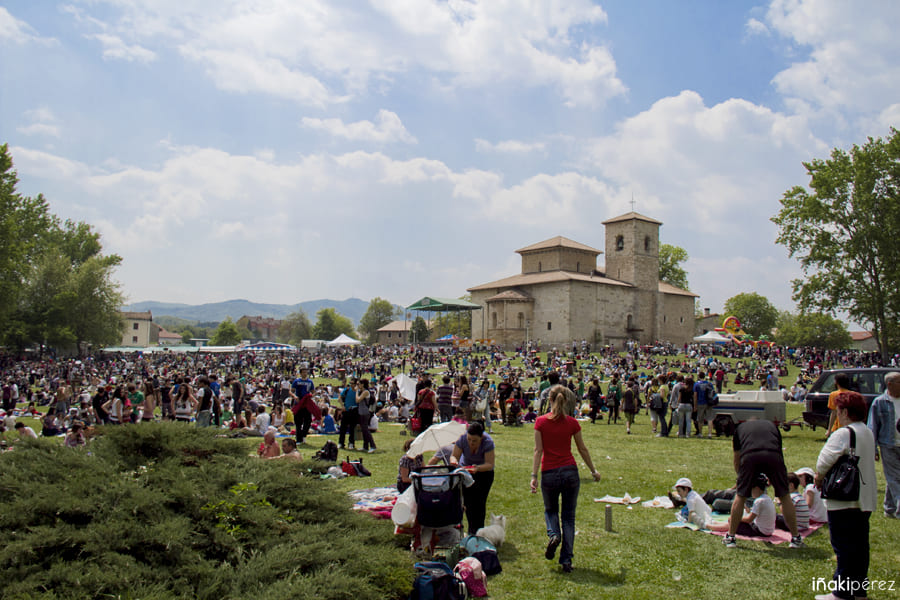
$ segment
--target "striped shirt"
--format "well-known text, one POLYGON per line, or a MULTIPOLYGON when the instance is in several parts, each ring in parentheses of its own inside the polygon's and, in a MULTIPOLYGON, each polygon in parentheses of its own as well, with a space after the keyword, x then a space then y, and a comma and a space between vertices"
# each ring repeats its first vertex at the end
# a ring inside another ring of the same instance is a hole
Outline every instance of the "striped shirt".
POLYGON ((796 516, 796 522, 798 529, 804 529, 809 527, 809 508, 804 496, 798 492, 793 492, 790 494, 793 502, 796 516))

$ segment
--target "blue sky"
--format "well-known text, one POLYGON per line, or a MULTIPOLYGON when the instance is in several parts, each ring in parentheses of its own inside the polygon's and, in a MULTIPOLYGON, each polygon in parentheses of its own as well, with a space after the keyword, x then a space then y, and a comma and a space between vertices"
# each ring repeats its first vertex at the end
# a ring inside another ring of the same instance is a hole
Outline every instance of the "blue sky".
POLYGON ((789 282, 801 272, 775 240, 772 218, 785 189, 809 183, 801 163, 900 126, 900 44, 891 27, 900 21, 900 3, 874 0, 865 4, 820 0, 774 0, 770 2, 375 0, 364 1, 83 0, 55 1, 3 0, 0 4, 0 140, 9 143, 24 194, 45 193, 57 215, 91 223, 103 236, 104 249, 124 257, 116 275, 130 301, 211 302, 235 298, 284 304, 319 298, 382 297, 406 305, 425 295, 460 296, 469 287, 519 272, 518 248, 558 235, 603 249, 602 221, 631 209, 663 221, 661 241, 686 248, 690 287, 715 312, 735 293, 758 291, 780 308, 794 310, 789 282))

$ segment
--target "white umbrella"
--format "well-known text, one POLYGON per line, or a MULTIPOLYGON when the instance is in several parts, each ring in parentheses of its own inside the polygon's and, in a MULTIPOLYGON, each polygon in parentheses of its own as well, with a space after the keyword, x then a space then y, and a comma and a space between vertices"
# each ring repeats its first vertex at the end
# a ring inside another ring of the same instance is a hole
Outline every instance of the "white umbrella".
POLYGON ((454 421, 432 424, 428 429, 427 429, 416 437, 407 453, 408 457, 412 458, 430 451, 436 451, 447 445, 451 444, 457 441, 460 437, 466 433, 467 427, 465 424, 454 421))

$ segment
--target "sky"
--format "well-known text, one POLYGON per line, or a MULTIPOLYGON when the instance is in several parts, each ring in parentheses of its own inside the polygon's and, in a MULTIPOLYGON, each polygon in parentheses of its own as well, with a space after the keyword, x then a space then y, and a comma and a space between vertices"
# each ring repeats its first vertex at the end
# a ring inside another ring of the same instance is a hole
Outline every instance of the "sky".
POLYGON ((603 220, 634 210, 662 222, 659 241, 686 249, 689 286, 714 313, 739 292, 759 292, 781 310, 795 310, 789 283, 803 272, 776 239, 775 215, 785 190, 810 183, 802 163, 900 127, 900 3, 893 1, 788 0, 714 2, 543 0, 0 0, 0 142, 8 143, 24 195, 44 194, 59 217, 88 222, 101 234, 104 251, 123 257, 115 276, 129 302, 151 300, 197 304, 239 298, 284 305, 320 298, 383 298, 405 306, 424 296, 459 297, 471 287, 521 272, 516 249, 559 235, 604 249, 603 220))

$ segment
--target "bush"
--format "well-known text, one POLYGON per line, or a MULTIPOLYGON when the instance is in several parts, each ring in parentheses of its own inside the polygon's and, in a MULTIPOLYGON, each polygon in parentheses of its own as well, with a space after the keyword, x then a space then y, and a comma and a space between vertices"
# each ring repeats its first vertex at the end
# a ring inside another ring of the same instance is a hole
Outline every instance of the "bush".
POLYGON ((0 572, 6 598, 225 598, 359 599, 405 598, 409 592, 413 574, 408 554, 398 548, 388 527, 350 509, 350 498, 333 488, 332 482, 308 476, 307 466, 249 457, 246 441, 217 438, 214 431, 171 423, 108 428, 86 449, 68 449, 53 440, 37 440, 0 455, 0 527, 7 537, 0 551, 0 572))

